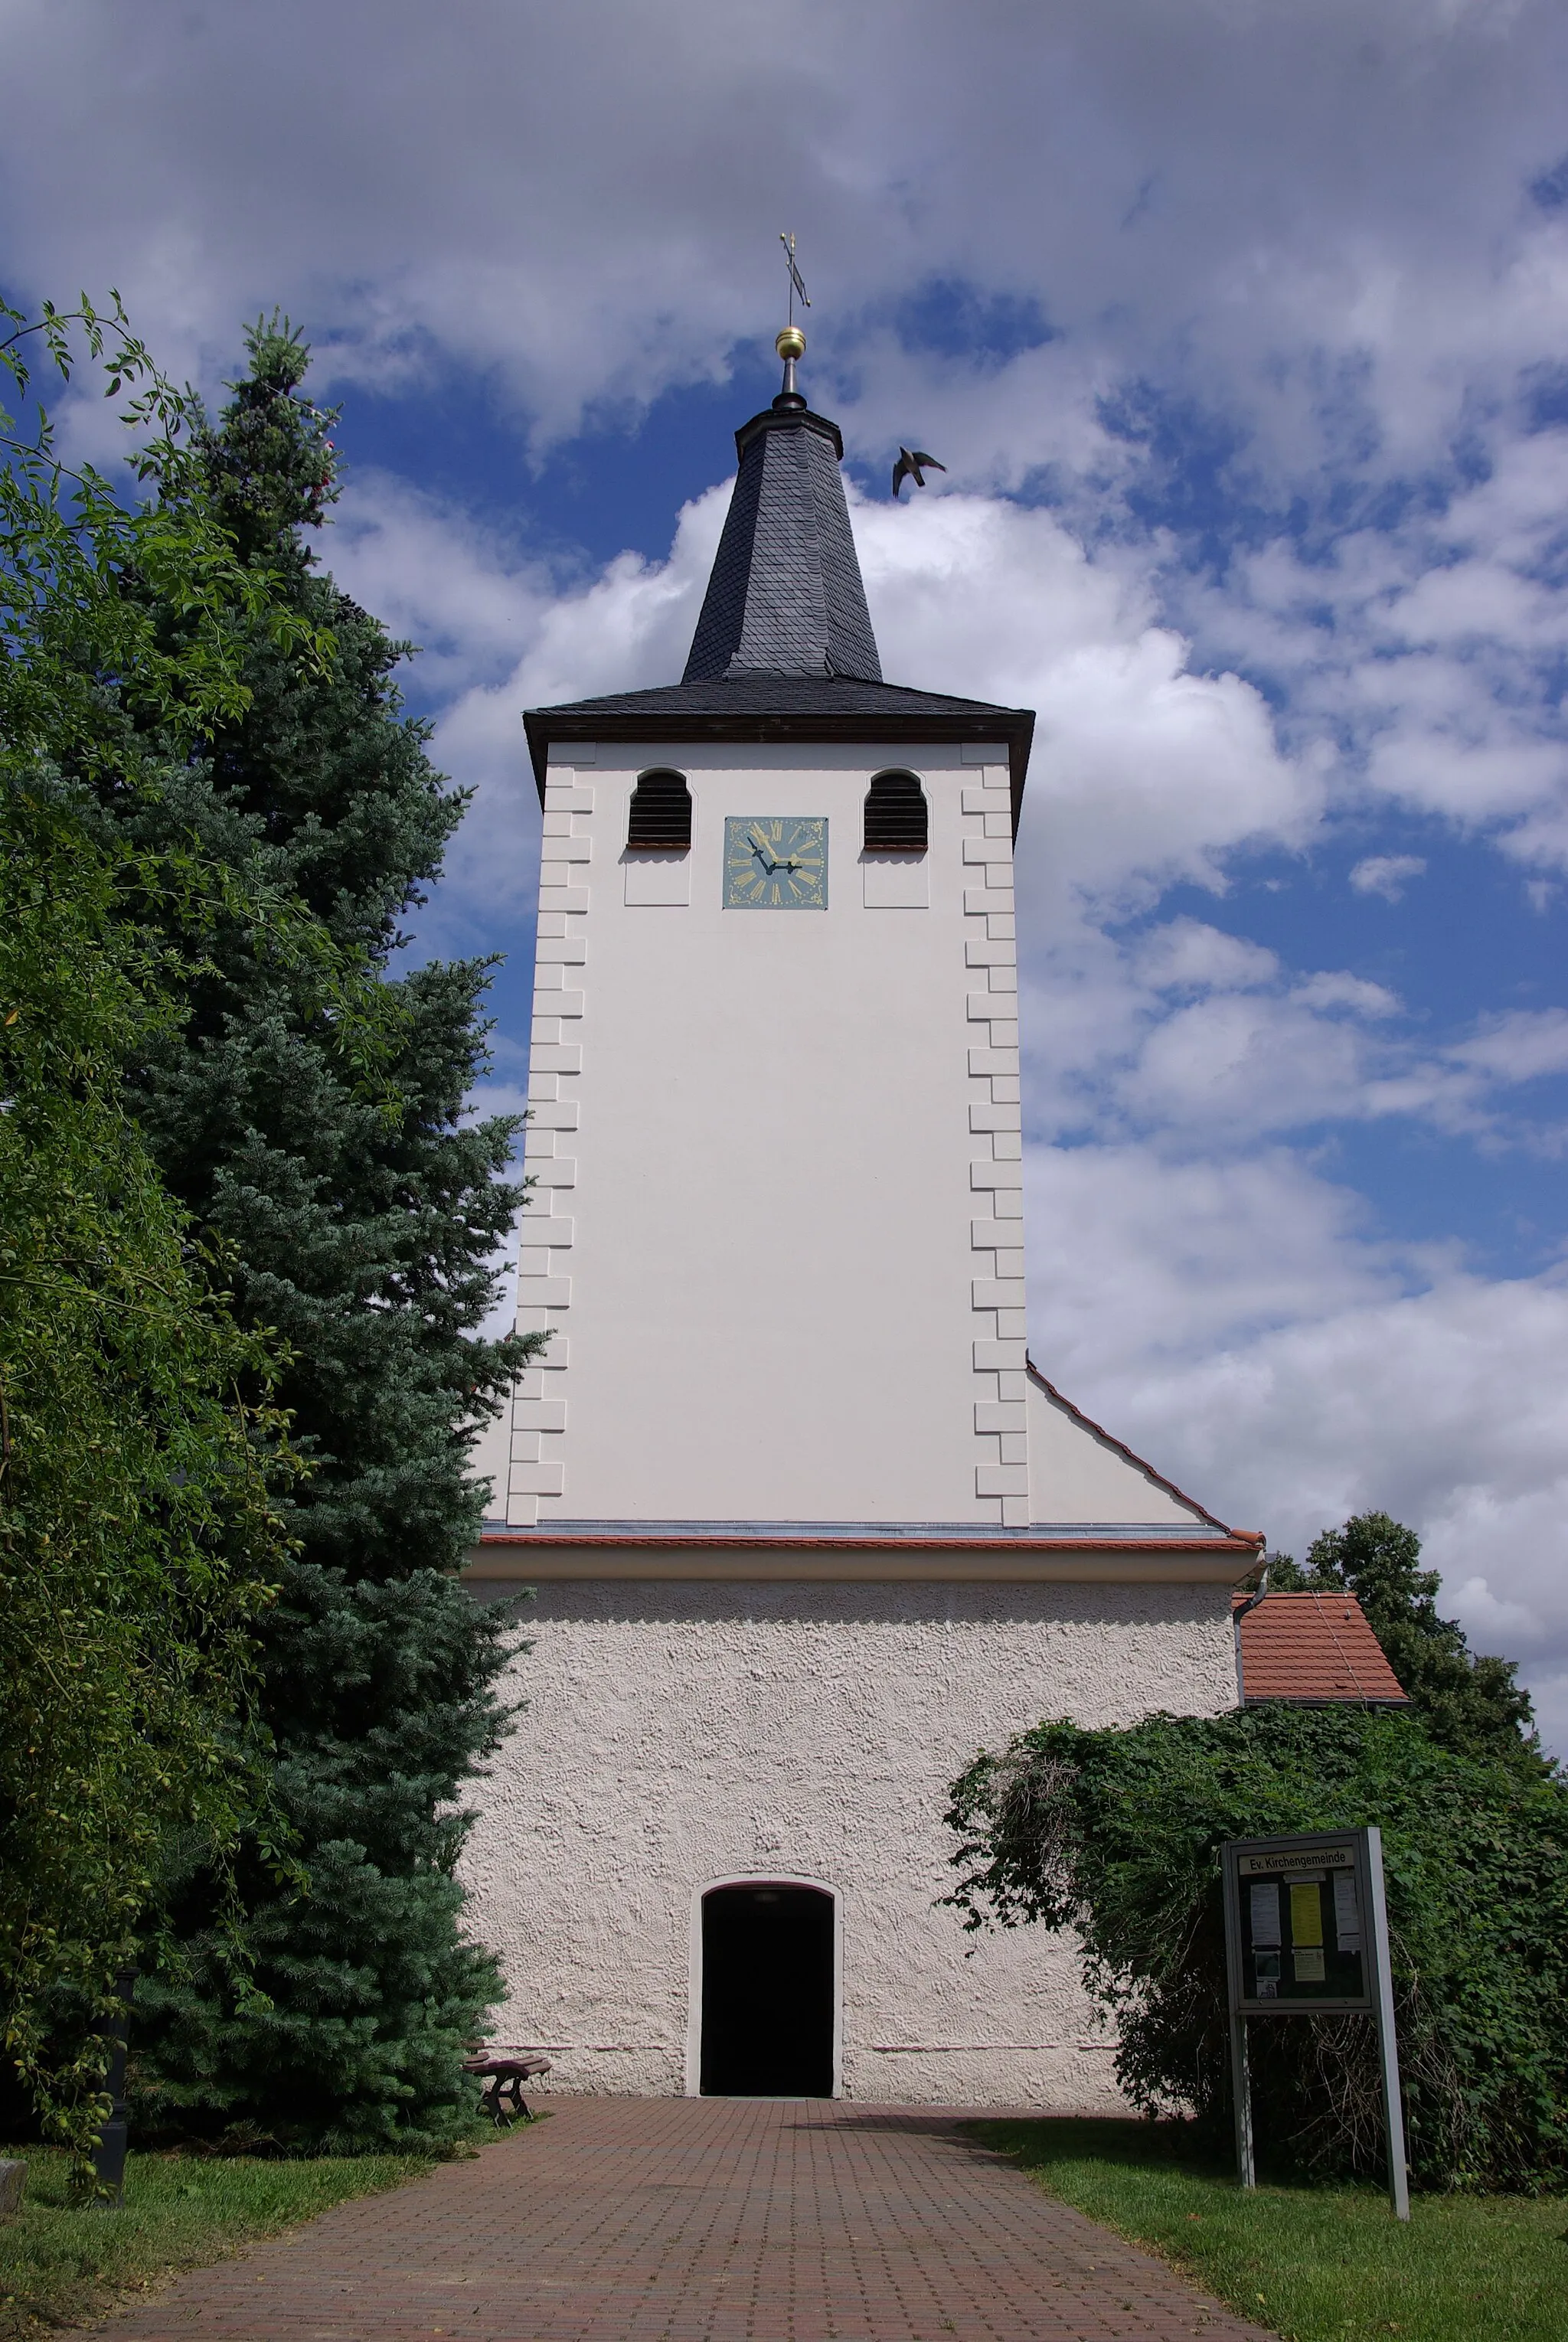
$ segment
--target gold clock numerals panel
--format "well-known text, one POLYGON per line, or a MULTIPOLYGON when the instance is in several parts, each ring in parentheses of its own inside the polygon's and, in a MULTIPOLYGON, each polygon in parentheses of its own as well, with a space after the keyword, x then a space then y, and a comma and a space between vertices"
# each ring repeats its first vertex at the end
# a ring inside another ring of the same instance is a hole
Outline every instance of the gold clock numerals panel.
POLYGON ((726 816, 724 841, 724 906, 727 908, 827 908, 828 820, 824 816, 726 816))

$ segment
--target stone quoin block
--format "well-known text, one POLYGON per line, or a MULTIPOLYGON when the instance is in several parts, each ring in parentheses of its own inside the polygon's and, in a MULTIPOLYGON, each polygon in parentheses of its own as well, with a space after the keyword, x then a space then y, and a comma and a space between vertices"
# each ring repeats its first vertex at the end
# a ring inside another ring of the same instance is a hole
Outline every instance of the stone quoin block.
POLYGON ((535 1463, 513 1466, 510 1486, 518 1493, 546 1496, 559 1496, 564 1490, 564 1466, 556 1463, 535 1463))
POLYGON ((514 1405, 514 1430, 527 1429, 541 1432, 564 1432, 566 1427, 566 1401, 563 1399, 534 1399, 518 1398, 514 1405))
POLYGON ((1024 1306, 1024 1294, 1022 1280, 1007 1277, 972 1279, 972 1306, 977 1309, 1003 1309, 1024 1306))
POLYGON ((977 1493, 985 1496, 1027 1496, 1030 1491, 1026 1466, 1016 1465, 977 1466, 975 1474, 977 1493))
MULTIPOLYGON (((993 1217, 971 1220, 971 1246, 973 1249, 994 1249, 1005 1244, 1015 1244, 1019 1230, 1020 1221, 1007 1222, 993 1217)), ((999 1273, 1009 1274, 1014 1272, 1002 1270, 999 1260, 999 1273)))
POLYGON ((536 1206, 543 1200, 545 1209, 535 1208, 524 1213, 519 1223, 520 1249, 559 1248, 573 1246, 574 1236, 574 1220, 569 1216, 550 1211, 547 1206, 556 1199, 547 1193, 542 1199, 536 1196, 530 1199, 536 1206))
POLYGON ((977 1433, 989 1434, 1017 1433, 1021 1435, 1025 1432, 1025 1406, 1021 1398, 1013 1402, 979 1402, 974 1406, 974 1426, 977 1433))
POLYGON ((550 1276, 543 1278, 535 1277, 528 1279, 526 1296, 520 1291, 520 1301, 524 1298, 530 1305, 564 1307, 571 1303, 571 1278, 564 1276, 550 1276))

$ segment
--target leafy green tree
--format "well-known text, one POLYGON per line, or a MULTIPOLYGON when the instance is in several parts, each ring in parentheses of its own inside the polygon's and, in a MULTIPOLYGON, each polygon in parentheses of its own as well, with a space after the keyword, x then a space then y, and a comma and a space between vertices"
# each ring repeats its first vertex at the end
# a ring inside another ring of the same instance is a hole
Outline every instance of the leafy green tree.
MULTIPOLYGON (((0 2007, 12 2086, 83 2158, 102 2118, 103 2025, 118 2008, 114 1979, 158 1912, 178 1846, 202 1845, 223 1891, 242 1828, 275 1865, 253 1721, 257 1622, 285 1569, 287 1538, 273 1485, 289 1463, 272 1393, 278 1356, 264 1328, 240 1329, 225 1305, 221 1263, 201 1250, 123 1104, 125 1066, 175 1029, 175 955, 127 911, 156 903, 162 927, 198 957, 219 905, 251 922, 258 950, 295 957, 300 941, 273 897, 247 902, 180 844, 156 853, 95 836, 94 792, 149 803, 156 782, 142 741, 146 725, 187 744, 245 708, 241 633, 320 656, 325 645, 275 599, 266 570, 238 567, 189 445, 192 405, 161 376, 115 301, 107 314, 1 311, 0 365, 10 389, 0 419, 0 2007), (128 505, 95 469, 66 470, 35 377, 69 380, 83 344, 143 441, 137 468, 161 493, 128 505), (183 612, 178 640, 165 640, 122 581, 134 569, 183 612)), ((329 958, 312 963, 323 998, 334 997, 329 958)))
POLYGON ((1420 1536, 1382 1511, 1354 1516, 1339 1528, 1324 1531, 1311 1543, 1304 1569, 1289 1556, 1270 1556, 1269 1584, 1282 1589, 1333 1588, 1354 1593, 1395 1674, 1433 1738, 1457 1754, 1516 1760, 1539 1770, 1545 1764, 1534 1729, 1531 1696, 1517 1682, 1517 1662, 1472 1654, 1463 1628, 1437 1613, 1440 1574, 1420 1568, 1420 1536))
MULTIPOLYGON (((1124 2089, 1145 2111, 1189 2110, 1217 2147, 1229 2131, 1228 2025, 1218 1848, 1224 1840, 1378 1824, 1383 1833, 1406 2117, 1413 2173, 1427 2187, 1559 2185, 1568 2168, 1568 1786, 1513 1761, 1455 1755, 1404 1713, 1269 1706, 1200 1719, 1154 1716, 1130 1728, 1087 1731, 1067 1722, 1045 1723, 974 1763, 954 1786, 949 1822, 958 1834, 956 1903, 969 1926, 1036 1924, 1080 1932, 1086 1981, 1117 2034, 1116 2071, 1124 2089)), ((1270 2160, 1320 2173, 1374 2172, 1383 2152, 1377 2065, 1367 2017, 1283 2019, 1251 2027, 1259 2140, 1270 2160)))
MULTIPOLYGON (((185 1021, 143 1056, 135 1110, 171 1189, 229 1248, 235 1305, 245 1325, 277 1326, 291 1356, 277 1391, 313 1471, 286 1507, 297 1548, 265 1629, 263 1708, 277 1745, 275 1786, 310 1877, 308 1896, 281 1891, 258 1853, 241 1876, 255 1991, 237 1997, 223 1957, 209 1882, 194 1871, 179 1914, 187 1968, 147 1995, 138 2065, 144 2102, 186 2127, 259 2127, 280 2139, 352 2148, 441 2140, 467 2115, 461 2053, 497 1992, 494 1960, 466 1939, 454 1868, 466 1827, 461 1793, 505 1725, 494 1687, 509 1649, 505 1619, 472 1603, 454 1575, 479 1526, 484 1490, 469 1476, 472 1437, 534 1345, 479 1336, 495 1289, 494 1258, 520 1197, 506 1178, 516 1119, 464 1120, 467 1093, 486 1062, 482 1006, 493 963, 484 959, 394 971, 404 921, 434 876, 464 804, 429 764, 425 727, 403 715, 394 676, 404 650, 318 571, 307 540, 335 493, 331 416, 305 395, 307 349, 275 316, 249 334, 250 368, 197 447, 208 487, 244 565, 280 577, 303 632, 331 630, 336 651, 328 668, 252 627, 242 665, 247 701, 198 756, 170 756, 155 805, 103 796, 105 825, 143 849, 185 835, 237 876, 299 897, 375 976, 389 1090, 367 1093, 352 1038, 291 968, 257 953, 243 923, 219 929, 185 970, 185 1021)), ((165 639, 179 639, 185 614, 154 592, 149 602, 165 639)))

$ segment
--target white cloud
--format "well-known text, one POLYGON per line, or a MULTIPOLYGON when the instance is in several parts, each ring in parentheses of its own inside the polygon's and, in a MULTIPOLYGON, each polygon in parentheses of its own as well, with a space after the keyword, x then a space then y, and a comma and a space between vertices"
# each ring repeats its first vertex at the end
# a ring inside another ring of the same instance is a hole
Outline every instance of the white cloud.
POLYGON ((632 401, 724 371, 734 335, 774 326, 779 191, 801 233, 825 384, 855 318, 860 412, 880 458, 909 414, 935 416, 977 485, 1049 462, 1116 459, 1095 401, 1129 373, 1216 401, 1256 434, 1252 459, 1273 476, 1332 481, 1360 465, 1383 476, 1441 462, 1473 413, 1512 399, 1520 368, 1555 358, 1568 299, 1568 235, 1523 190, 1562 150, 1563 19, 1543 0, 1196 0, 1176 16, 1158 0, 1085 11, 1070 0, 977 0, 959 13, 940 0, 784 0, 766 8, 689 0, 678 10, 467 0, 460 25, 410 0, 276 1, 263 14, 204 0, 9 0, 0 27, 10 108, 5 177, 16 265, 40 291, 117 282, 178 366, 210 370, 241 316, 277 299, 331 326, 340 376, 387 385, 462 365, 558 430, 594 402, 632 401), (939 333, 904 345, 864 328, 926 278, 961 277, 1044 305, 1062 338, 981 375, 945 355, 939 333))
MULTIPOLYGON (((1286 738, 1334 744, 1330 801, 1372 810, 1387 802, 1441 819, 1460 836, 1485 835, 1523 864, 1560 867, 1568 855, 1568 746, 1558 679, 1568 647, 1568 602, 1560 577, 1562 514, 1568 493, 1568 430, 1543 431, 1512 439, 1494 418, 1488 445, 1489 479, 1435 509, 1425 500, 1383 529, 1340 535, 1325 555, 1278 538, 1238 559, 1220 583, 1168 582, 1204 657, 1230 658, 1253 677, 1269 679, 1284 701, 1286 738)), ((1423 866, 1416 856, 1373 854, 1356 866, 1352 885, 1393 901, 1423 866)))
POLYGON ((1319 1012, 1340 1008, 1356 1016, 1373 1019, 1384 1019, 1399 1012, 1401 1006, 1398 996, 1382 986, 1343 971, 1320 971, 1306 977, 1293 987, 1290 996, 1294 1003, 1319 1012))
POLYGON ((1151 930, 1136 946, 1134 963, 1142 980, 1160 992, 1244 991, 1273 983, 1281 973, 1276 954, 1186 916, 1151 930))
POLYGON ((372 471, 355 475, 348 496, 315 540, 318 555, 340 586, 372 609, 394 636, 413 641, 419 650, 418 684, 423 696, 444 701, 474 684, 511 671, 542 623, 554 598, 554 582, 537 563, 529 563, 505 538, 389 474, 372 471))
POLYGON ((951 494, 914 506, 856 503, 854 525, 887 676, 962 694, 1034 707, 1038 717, 1020 853, 1021 886, 1036 898, 1059 904, 1072 893, 1131 908, 1180 876, 1218 888, 1225 853, 1246 842, 1296 842, 1309 832, 1323 796, 1314 762, 1281 756, 1263 697, 1233 674, 1193 675, 1183 639, 1158 623, 1148 579, 1114 552, 1094 559, 1052 514, 993 498, 951 494))
POLYGON ((1508 1083, 1520 1083, 1568 1071, 1568 1010, 1554 1009, 1543 1012, 1516 1012, 1487 1018, 1474 1036, 1453 1045, 1447 1054, 1456 1063, 1508 1083))
POLYGON ((1349 874, 1351 886, 1357 892, 1377 896, 1391 904, 1400 902, 1410 881, 1423 875, 1427 866, 1424 857, 1412 855, 1383 855, 1364 857, 1354 866, 1349 874))
POLYGON ((1471 1276, 1440 1252, 1413 1257, 1367 1234, 1360 1201, 1284 1155, 1173 1165, 1155 1146, 1031 1150, 1027 1165, 1033 1342, 1038 1363, 1068 1394, 1224 1516, 1301 1555, 1313 1536, 1360 1509, 1383 1507, 1422 1530, 1428 1561, 1443 1572, 1446 1603, 1485 1647, 1522 1657, 1560 1746, 1568 1727, 1568 1456, 1561 1395, 1568 1337, 1568 1281, 1559 1275, 1495 1282, 1471 1276))

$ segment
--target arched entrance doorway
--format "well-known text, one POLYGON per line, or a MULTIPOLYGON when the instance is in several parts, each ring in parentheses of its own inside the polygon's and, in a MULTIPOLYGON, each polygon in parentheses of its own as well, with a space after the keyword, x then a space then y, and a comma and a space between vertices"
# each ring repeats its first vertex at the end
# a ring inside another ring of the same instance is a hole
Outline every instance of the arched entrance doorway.
POLYGON ((704 2095, 747 2097, 832 2097, 834 2083, 834 1897, 823 1889, 797 1884, 749 1880, 712 1888, 703 1897, 700 2090, 704 2095))

